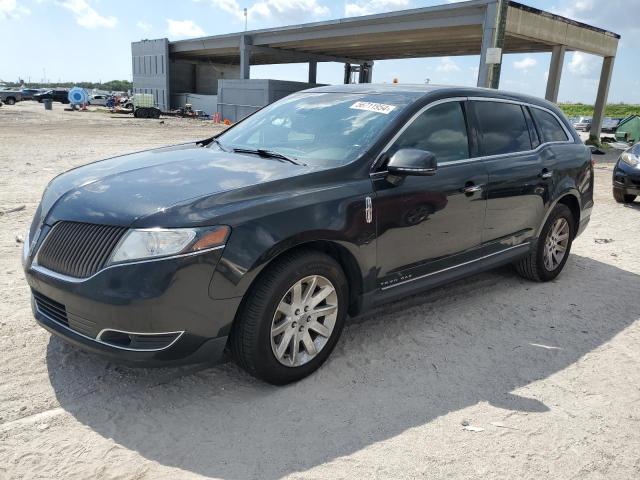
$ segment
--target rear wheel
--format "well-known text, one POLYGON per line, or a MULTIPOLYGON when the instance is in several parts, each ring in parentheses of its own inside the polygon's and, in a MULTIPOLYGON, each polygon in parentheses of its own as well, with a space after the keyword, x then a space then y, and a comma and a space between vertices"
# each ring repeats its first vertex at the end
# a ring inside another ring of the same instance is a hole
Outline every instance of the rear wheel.
POLYGON ((614 188, 613 191, 613 196, 616 202, 621 203, 631 203, 636 199, 636 195, 630 195, 624 194, 624 191, 620 189, 614 188))
POLYGON ((16 101, 13 97, 8 97, 5 101, 6 104, 12 106, 10 105, 14 105, 16 102, 16 101))
POLYGON ((516 267, 519 274, 528 279, 541 282, 551 280, 557 277, 562 270, 569 256, 571 246, 576 230, 576 223, 570 209, 564 203, 555 206, 545 224, 537 241, 535 250, 517 262, 516 267))
POLYGON ((262 274, 257 283, 247 295, 245 303, 232 333, 231 347, 235 358, 241 367, 253 375, 270 383, 281 385, 300 380, 320 367, 334 349, 342 330, 347 309, 348 287, 344 274, 339 264, 330 256, 311 250, 299 250, 277 261, 262 274))

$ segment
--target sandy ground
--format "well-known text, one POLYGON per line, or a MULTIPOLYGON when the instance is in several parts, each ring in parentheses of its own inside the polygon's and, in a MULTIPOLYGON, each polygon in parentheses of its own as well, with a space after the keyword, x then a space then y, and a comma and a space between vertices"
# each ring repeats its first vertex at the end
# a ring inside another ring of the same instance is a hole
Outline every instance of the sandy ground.
POLYGON ((173 479, 213 477, 225 479, 336 478, 593 479, 640 479, 640 253, 640 203, 624 207, 613 202, 610 190, 611 163, 602 162, 596 169, 597 202, 589 229, 576 241, 563 275, 551 283, 537 284, 520 279, 509 267, 488 272, 388 306, 350 322, 330 360, 314 376, 284 388, 271 387, 249 377, 231 363, 220 366, 146 370, 126 368, 70 347, 35 324, 29 308, 29 292, 21 272, 19 236, 26 230, 45 184, 57 173, 95 159, 149 147, 205 137, 213 131, 212 124, 178 119, 156 120, 115 119, 103 113, 65 113, 57 103, 53 112, 44 112, 42 105, 24 103, 0 109, 0 211, 25 204, 25 210, 0 215, 0 478, 100 478, 173 479), (465 430, 466 423, 480 431, 465 430))

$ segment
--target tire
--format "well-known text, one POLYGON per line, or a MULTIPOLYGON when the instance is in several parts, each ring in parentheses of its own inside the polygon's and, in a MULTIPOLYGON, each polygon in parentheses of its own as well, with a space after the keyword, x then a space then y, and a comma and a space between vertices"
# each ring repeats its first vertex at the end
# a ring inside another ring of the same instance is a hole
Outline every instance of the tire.
POLYGON ((535 250, 530 253, 515 264, 517 270, 520 275, 527 279, 539 282, 543 282, 552 280, 557 277, 564 267, 569 256, 572 243, 576 233, 576 222, 570 209, 565 204, 559 204, 554 207, 545 224, 536 243, 535 250), (556 251, 558 256, 552 256, 552 263, 550 267, 546 260, 545 251, 548 247, 547 241, 551 238, 560 238, 565 236, 553 231, 552 227, 559 225, 563 225, 562 220, 566 221, 567 238, 556 244, 566 242, 558 247, 564 247, 564 253, 561 259, 555 264, 558 257, 561 252, 556 251))
POLYGON ((624 191, 620 189, 614 188, 613 189, 613 196, 616 202, 619 203, 625 203, 623 204, 631 203, 636 199, 636 195, 630 195, 624 194, 624 191))
POLYGON ((15 104, 16 102, 15 98, 11 97, 8 97, 5 101, 6 104, 11 106, 15 104))
POLYGON ((341 267, 332 257, 317 251, 302 249, 285 255, 270 266, 261 274, 256 283, 247 293, 231 335, 231 349, 236 362, 246 371, 256 377, 274 385, 282 385, 297 381, 311 374, 323 364, 337 343, 344 325, 348 299, 348 285, 341 267), (312 296, 317 300, 322 292, 330 291, 333 286, 333 292, 315 307, 308 306, 310 315, 306 315, 302 309, 293 311, 296 303, 303 307, 305 297, 312 287, 312 296), (297 283, 301 285, 298 291, 302 302, 294 301, 292 291, 297 283), (282 305, 288 307, 292 303, 291 316, 285 316, 281 309, 282 305), (322 308, 333 313, 325 315, 313 315, 313 311, 322 308), (312 340, 312 347, 317 353, 312 356, 306 346, 312 340), (291 354, 296 341, 299 348, 298 354, 291 354), (320 335, 316 329, 324 328, 325 335, 320 335), (277 351, 284 351, 279 358, 277 351))

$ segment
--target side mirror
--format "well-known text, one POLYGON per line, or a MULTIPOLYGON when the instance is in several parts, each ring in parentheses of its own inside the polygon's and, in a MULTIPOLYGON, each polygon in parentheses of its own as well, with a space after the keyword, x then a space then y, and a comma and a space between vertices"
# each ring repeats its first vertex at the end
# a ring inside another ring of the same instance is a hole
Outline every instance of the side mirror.
POLYGON ((399 176, 405 176, 409 175, 420 176, 427 176, 434 175, 437 170, 437 164, 435 155, 428 151, 417 149, 400 149, 390 158, 387 167, 389 174, 399 176))

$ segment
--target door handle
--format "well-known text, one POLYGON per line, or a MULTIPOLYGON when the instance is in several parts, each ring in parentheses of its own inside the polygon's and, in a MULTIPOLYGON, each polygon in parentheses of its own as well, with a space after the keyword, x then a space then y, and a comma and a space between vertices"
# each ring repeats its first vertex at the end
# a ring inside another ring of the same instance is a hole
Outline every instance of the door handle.
POLYGON ((468 185, 463 188, 462 192, 466 194, 472 194, 476 192, 478 192, 482 190, 482 186, 480 185, 475 185, 471 184, 473 185, 468 185))
POLYGON ((538 175, 543 179, 547 179, 552 178, 553 174, 553 171, 550 171, 546 169, 545 169, 538 175))

